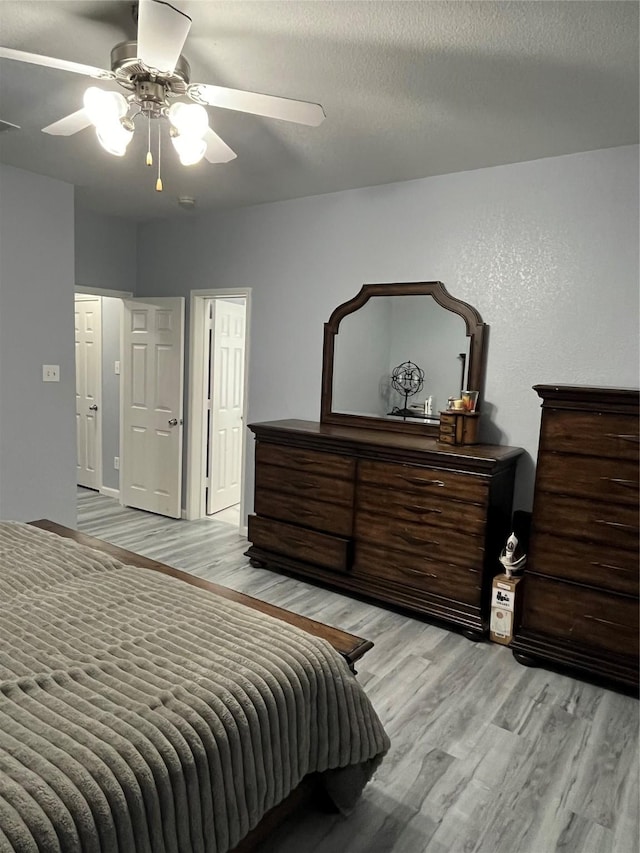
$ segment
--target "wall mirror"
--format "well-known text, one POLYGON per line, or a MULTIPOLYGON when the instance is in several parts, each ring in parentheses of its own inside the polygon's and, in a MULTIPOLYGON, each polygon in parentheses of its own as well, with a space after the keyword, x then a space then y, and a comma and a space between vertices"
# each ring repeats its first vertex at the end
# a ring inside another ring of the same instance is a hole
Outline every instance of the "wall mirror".
POLYGON ((451 296, 441 282, 411 282, 383 284, 365 284, 354 298, 336 308, 325 325, 321 411, 321 422, 412 432, 438 434, 439 412, 446 409, 449 396, 458 397, 462 389, 479 391, 481 399, 484 382, 484 360, 485 326, 475 308, 451 296))

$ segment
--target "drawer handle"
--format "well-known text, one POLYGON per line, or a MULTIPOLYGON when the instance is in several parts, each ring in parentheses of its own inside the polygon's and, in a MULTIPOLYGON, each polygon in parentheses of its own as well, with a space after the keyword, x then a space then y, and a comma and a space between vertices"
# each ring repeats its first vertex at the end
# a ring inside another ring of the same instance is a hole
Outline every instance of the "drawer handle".
POLYGON ((401 571, 403 571, 410 574, 437 579, 438 576, 435 574, 430 572, 426 572, 406 567, 407 568, 403 568, 397 567, 401 571))
POLYGON ((610 483, 628 488, 632 488, 634 489, 638 487, 637 481, 619 478, 613 478, 601 477, 600 479, 610 483))
POLYGON ((631 630, 630 626, 619 623, 601 618, 585 614, 584 619, 597 622, 605 625, 610 626, 627 631, 631 630))
POLYGON ((640 443, 640 436, 631 434, 606 434, 607 438, 617 439, 637 444, 640 443))
POLYGON ((416 485, 427 486, 431 486, 444 487, 445 485, 444 481, 435 479, 433 480, 428 480, 423 478, 413 477, 404 477, 405 481, 416 485))
POLYGON ((299 487, 303 489, 314 489, 318 487, 317 482, 312 482, 304 481, 300 480, 295 483, 296 487, 299 487))
POLYGON ((613 528, 627 530, 633 532, 637 532, 638 528, 634 525, 598 519, 595 523, 613 528))
POLYGON ((438 546, 441 544, 435 540, 428 540, 417 537, 411 535, 407 532, 402 533, 397 533, 396 537, 409 544, 422 545, 433 545, 438 546))
POLYGON ((416 505, 405 505, 404 508, 406 510, 413 513, 436 514, 441 514, 442 510, 437 508, 423 507, 416 505))
POLYGON ((601 568, 616 571, 628 573, 628 569, 610 564, 601 563, 596 561, 591 561, 589 564, 597 568, 601 568))

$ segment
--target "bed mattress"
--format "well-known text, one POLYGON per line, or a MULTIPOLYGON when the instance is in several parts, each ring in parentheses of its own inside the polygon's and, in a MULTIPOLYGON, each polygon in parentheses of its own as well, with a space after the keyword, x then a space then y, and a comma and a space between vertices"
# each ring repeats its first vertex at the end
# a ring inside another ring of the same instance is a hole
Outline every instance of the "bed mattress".
POLYGON ((320 773, 338 807, 349 812, 387 749, 389 741, 371 704, 345 662, 327 642, 280 621, 165 575, 125 565, 102 553, 24 524, 0 522, 0 850, 76 853, 199 851, 224 853, 232 848, 309 773, 320 773))

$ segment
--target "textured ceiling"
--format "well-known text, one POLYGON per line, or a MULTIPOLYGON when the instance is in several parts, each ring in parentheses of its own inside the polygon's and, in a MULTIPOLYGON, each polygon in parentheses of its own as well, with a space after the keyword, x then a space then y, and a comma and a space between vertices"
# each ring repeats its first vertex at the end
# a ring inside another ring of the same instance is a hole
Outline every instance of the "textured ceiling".
MULTIPOLYGON (((40 128, 81 107, 88 77, 0 59, 0 119, 20 125, 22 130, 0 133, 0 158, 3 162, 73 183, 80 206, 110 214, 145 219, 177 214, 178 195, 196 196, 198 210, 221 209, 423 177, 638 142, 638 2, 487 2, 404 2, 326 2, 259 2, 196 0, 185 4, 194 21, 183 52, 190 62, 192 80, 322 103, 328 119, 319 127, 312 128, 209 107, 211 125, 237 153, 237 159, 226 164, 180 167, 169 145, 163 158, 164 193, 154 192, 155 176, 144 166, 145 134, 140 128, 123 159, 104 154, 90 128, 68 138, 42 134, 40 128)), ((135 35, 130 1, 0 0, 0 44, 8 47, 108 68, 112 45, 135 35)))

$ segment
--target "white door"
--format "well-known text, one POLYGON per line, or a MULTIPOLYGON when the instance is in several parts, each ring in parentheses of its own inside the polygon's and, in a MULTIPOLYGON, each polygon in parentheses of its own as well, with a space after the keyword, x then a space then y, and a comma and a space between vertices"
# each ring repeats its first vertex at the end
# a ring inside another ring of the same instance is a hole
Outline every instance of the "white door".
POLYGON ((100 488, 101 419, 99 412, 101 401, 101 297, 77 296, 75 300, 75 341, 76 387, 77 463, 77 484, 96 490, 100 488))
POLYGON ((121 454, 121 482, 122 504, 176 518, 181 516, 184 317, 184 298, 153 298, 124 300, 122 379, 122 400, 123 422, 121 454))
POLYGON ((243 393, 246 309, 244 302, 230 302, 223 299, 215 299, 211 301, 210 326, 212 331, 210 350, 209 377, 209 403, 207 513, 212 514, 239 503, 241 495, 242 446, 243 430, 243 393))

